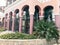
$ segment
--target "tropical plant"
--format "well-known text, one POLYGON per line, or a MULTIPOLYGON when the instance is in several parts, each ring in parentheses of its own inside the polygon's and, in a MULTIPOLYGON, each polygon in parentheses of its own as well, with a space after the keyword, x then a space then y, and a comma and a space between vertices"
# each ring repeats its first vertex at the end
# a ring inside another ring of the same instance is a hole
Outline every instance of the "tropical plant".
POLYGON ((59 38, 59 33, 58 32, 60 31, 58 31, 56 26, 54 22, 50 21, 51 22, 47 21, 41 20, 37 22, 36 23, 34 27, 34 33, 33 31, 34 36, 36 36, 38 38, 44 38, 48 41, 52 41, 50 40, 55 39, 57 41, 59 38))

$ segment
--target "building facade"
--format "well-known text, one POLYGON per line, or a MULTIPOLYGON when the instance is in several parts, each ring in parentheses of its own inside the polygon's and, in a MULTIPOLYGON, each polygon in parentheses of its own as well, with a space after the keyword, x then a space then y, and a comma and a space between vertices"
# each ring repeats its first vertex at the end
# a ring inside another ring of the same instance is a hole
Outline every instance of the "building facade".
POLYGON ((55 22, 57 27, 58 27, 59 30, 60 26, 60 16, 59 11, 60 13, 59 8, 59 0, 9 0, 11 1, 7 0, 7 4, 9 4, 5 7, 4 11, 5 9, 5 15, 4 24, 4 28, 8 30, 17 31, 19 31, 21 33, 22 32, 32 34, 34 27, 33 29, 34 25, 35 22, 44 18, 46 20, 52 21, 51 20, 55 22))

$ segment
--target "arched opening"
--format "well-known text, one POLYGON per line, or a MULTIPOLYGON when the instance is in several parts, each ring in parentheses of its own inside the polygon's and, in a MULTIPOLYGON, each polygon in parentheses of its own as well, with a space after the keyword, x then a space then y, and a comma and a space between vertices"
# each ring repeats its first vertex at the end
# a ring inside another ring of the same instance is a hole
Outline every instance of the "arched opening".
POLYGON ((35 7, 34 18, 34 22, 38 21, 39 19, 39 11, 41 10, 39 6, 37 4, 35 7))
POLYGON ((10 21, 9 19, 9 30, 12 30, 12 17, 13 13, 11 11, 9 14, 10 21))
POLYGON ((19 9, 16 9, 14 13, 15 13, 15 17, 14 28, 15 31, 19 31, 19 9))
POLYGON ((53 6, 46 6, 44 9, 44 20, 46 21, 49 20, 47 21, 52 21, 53 19, 52 18, 53 10, 53 6))
POLYGON ((2 28, 4 25, 4 20, 5 18, 3 16, 2 21, 2 28))
MULTIPOLYGON (((39 17, 39 14, 41 10, 41 9, 37 4, 35 7, 34 18, 34 24, 33 24, 34 26, 36 21, 37 23, 39 19, 40 21, 39 17)), ((34 32, 34 28, 33 26, 33 30, 34 32)))
POLYGON ((29 25, 30 21, 29 11, 29 7, 30 6, 26 5, 22 8, 23 12, 23 23, 22 28, 22 32, 27 33, 29 33, 29 29, 30 25, 29 27, 30 23, 29 25))

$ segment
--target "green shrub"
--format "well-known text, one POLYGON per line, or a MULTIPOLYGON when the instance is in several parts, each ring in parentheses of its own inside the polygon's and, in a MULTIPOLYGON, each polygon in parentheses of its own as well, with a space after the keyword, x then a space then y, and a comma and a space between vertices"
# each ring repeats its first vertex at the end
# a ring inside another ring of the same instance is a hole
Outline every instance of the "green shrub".
POLYGON ((56 25, 55 27, 55 23, 51 21, 52 22, 42 20, 37 22, 36 23, 34 27, 34 31, 35 30, 33 33, 34 36, 36 36, 36 38, 45 38, 47 40, 57 39, 55 40, 59 39, 59 35, 56 25))
POLYGON ((26 34, 22 33, 18 33, 17 31, 17 33, 5 34, 0 36, 1 39, 34 39, 37 38, 33 35, 26 34))
POLYGON ((0 32, 4 31, 6 30, 2 27, 0 27, 0 32))

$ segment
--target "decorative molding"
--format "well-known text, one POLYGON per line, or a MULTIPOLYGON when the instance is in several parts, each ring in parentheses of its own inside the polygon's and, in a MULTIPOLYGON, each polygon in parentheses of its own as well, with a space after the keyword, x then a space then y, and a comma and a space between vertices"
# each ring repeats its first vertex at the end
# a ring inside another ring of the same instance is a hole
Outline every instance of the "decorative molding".
POLYGON ((7 13, 9 11, 6 9, 12 9, 13 11, 14 7, 15 7, 21 3, 22 3, 27 0, 18 0, 13 3, 6 7, 5 7, 4 11, 5 9, 7 13))

